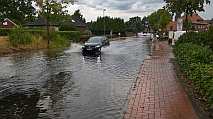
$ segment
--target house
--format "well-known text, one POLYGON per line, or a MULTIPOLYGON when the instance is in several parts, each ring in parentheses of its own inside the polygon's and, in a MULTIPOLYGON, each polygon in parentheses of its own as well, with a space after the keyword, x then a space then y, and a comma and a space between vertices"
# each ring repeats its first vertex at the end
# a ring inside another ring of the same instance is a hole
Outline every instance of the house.
MULTIPOLYGON (((37 28, 46 29, 47 25, 47 20, 43 17, 38 17, 35 21, 26 23, 24 26, 27 28, 37 28)), ((49 22, 49 27, 51 30, 58 31, 59 24, 55 23, 49 22)))
POLYGON ((8 18, 5 18, 4 20, 0 22, 0 28, 15 28, 19 26, 14 22, 8 18))
POLYGON ((213 19, 211 20, 204 20, 210 25, 208 26, 213 26, 213 19))
POLYGON ((61 23, 63 26, 72 27, 74 27, 76 30, 81 31, 83 32, 88 30, 88 27, 86 23, 80 19, 78 18, 72 18, 70 19, 65 21, 61 23))
POLYGON ((177 31, 177 22, 176 21, 173 21, 169 22, 169 23, 166 28, 167 31, 177 31))
MULTIPOLYGON (((80 31, 84 31, 88 30, 87 24, 80 20, 76 18, 75 19, 74 18, 64 21, 59 22, 61 23, 57 23, 49 22, 50 29, 57 31, 58 31, 60 26, 70 27, 74 27, 76 30, 80 31)), ((31 22, 25 24, 24 26, 28 28, 41 28, 46 29, 47 25, 47 20, 43 17, 38 17, 35 21, 31 22)))
MULTIPOLYGON (((207 22, 200 16, 196 13, 192 14, 194 15, 188 16, 188 22, 189 20, 192 24, 192 28, 193 27, 195 31, 204 31, 208 30, 209 25, 208 22, 207 22)), ((182 19, 185 20, 186 20, 186 16, 183 16, 182 19)))
MULTIPOLYGON (((187 18, 190 23, 191 21, 192 27, 195 31, 204 31, 208 30, 209 26, 209 23, 206 21, 200 16, 196 13, 194 13, 194 14, 190 16, 190 14, 187 18)), ((178 28, 177 27, 179 26, 177 21, 171 21, 167 26, 167 31, 178 31, 178 28)), ((182 16, 180 19, 183 21, 187 20, 186 19, 186 16, 182 16)))

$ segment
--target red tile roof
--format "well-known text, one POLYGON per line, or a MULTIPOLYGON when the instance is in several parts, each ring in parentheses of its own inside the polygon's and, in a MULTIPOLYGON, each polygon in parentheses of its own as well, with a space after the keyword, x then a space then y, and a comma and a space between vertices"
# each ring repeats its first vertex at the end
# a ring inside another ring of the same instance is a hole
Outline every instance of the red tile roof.
MULTIPOLYGON (((197 22, 205 20, 196 13, 195 12, 192 16, 190 15, 188 16, 188 20, 192 22, 197 22)), ((184 21, 186 18, 186 16, 181 17, 184 21)))
POLYGON ((177 22, 173 21, 171 21, 167 26, 167 31, 177 31, 177 22))

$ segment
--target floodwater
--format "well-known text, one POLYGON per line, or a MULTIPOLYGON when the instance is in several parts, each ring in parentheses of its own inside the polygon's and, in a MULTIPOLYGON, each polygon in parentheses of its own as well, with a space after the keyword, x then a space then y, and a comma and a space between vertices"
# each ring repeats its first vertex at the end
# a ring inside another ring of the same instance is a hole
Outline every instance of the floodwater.
POLYGON ((81 51, 81 45, 77 44, 72 44, 70 48, 64 50, 38 51, 21 53, 0 57, 0 118, 3 119, 120 119, 125 109, 125 106, 127 102, 127 97, 132 84, 136 78, 139 71, 140 66, 143 62, 144 58, 149 54, 149 40, 145 38, 127 38, 126 40, 112 41, 110 47, 103 48, 101 56, 82 56, 81 51))

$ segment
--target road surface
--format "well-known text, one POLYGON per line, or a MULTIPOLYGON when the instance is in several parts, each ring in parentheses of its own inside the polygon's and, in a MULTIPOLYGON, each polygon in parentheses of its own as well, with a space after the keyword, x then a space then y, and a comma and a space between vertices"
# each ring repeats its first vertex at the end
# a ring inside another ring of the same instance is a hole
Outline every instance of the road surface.
POLYGON ((46 51, 38 51, 21 53, 0 57, 0 115, 1 119, 78 119, 117 119, 121 118, 126 104, 129 91, 131 86, 138 75, 140 66, 143 62, 144 58, 149 54, 149 44, 147 38, 127 38, 126 40, 116 41, 112 41, 110 47, 104 48, 103 47, 101 56, 97 57, 86 56, 82 56, 81 51, 81 45, 77 44, 73 44, 70 48, 64 50, 46 51))

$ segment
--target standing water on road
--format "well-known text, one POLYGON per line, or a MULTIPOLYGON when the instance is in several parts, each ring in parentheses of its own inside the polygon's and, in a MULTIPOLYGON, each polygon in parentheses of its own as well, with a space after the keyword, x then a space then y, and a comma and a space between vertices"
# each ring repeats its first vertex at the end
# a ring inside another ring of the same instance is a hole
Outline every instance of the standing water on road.
POLYGON ((122 118, 122 114, 127 100, 128 93, 133 82, 136 78, 140 67, 144 59, 149 53, 149 46, 148 41, 144 38, 128 38, 125 40, 111 42, 111 46, 102 49, 102 54, 98 57, 82 56, 81 51, 81 46, 77 44, 73 44, 69 49, 61 51, 44 51, 23 53, 15 54, 3 57, 0 57, 0 118, 3 119, 117 119, 122 118))

